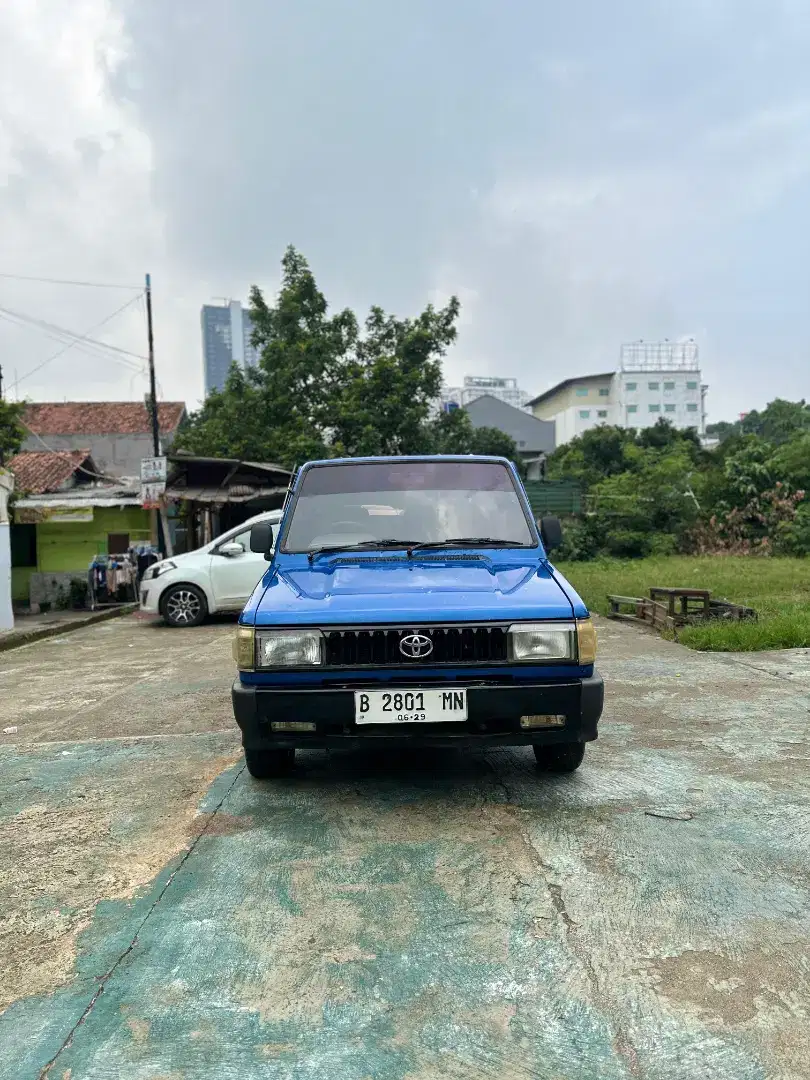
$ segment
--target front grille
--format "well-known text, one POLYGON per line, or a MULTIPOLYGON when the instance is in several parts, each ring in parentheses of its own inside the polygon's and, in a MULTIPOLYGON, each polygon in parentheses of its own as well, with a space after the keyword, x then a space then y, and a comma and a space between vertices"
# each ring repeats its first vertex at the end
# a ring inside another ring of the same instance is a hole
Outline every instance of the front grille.
POLYGON ((507 631, 505 627, 491 626, 451 626, 445 627, 372 628, 326 631, 326 665, 347 667, 370 666, 431 666, 439 664, 491 663, 507 661, 507 631), (404 655, 400 648, 402 639, 414 634, 422 635, 430 640, 432 648, 428 655, 413 657, 404 655))

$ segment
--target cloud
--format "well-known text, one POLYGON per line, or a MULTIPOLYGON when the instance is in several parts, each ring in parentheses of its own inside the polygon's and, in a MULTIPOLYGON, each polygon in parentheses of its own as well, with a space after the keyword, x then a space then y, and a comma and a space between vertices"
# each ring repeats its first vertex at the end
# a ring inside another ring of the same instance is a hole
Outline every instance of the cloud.
MULTIPOLYGON (((0 196, 1 272, 139 283, 145 270, 154 275, 158 375, 165 394, 194 401, 201 389, 199 307, 214 296, 245 297, 252 282, 274 290, 282 251, 292 241, 307 255, 332 305, 363 309, 375 302, 406 315, 456 290, 464 302, 460 340, 446 362, 450 379, 469 373, 516 375, 532 393, 578 370, 600 370, 615 363, 621 341, 699 333, 714 417, 763 404, 769 395, 802 396, 808 349, 805 309, 810 278, 802 241, 810 224, 810 78, 807 67, 810 25, 799 0, 686 0, 682 3, 586 0, 564 7, 511 0, 507 16, 495 0, 410 1, 244 0, 226 9, 212 0, 170 4, 155 0, 7 0, 0 8, 0 196)), ((83 331, 102 319, 129 295, 0 281, 0 305, 83 331)), ((21 388, 36 396, 130 396, 146 389, 129 370, 76 353, 55 361, 21 388)), ((57 343, 0 319, 0 346, 6 366, 32 369, 57 343)), ((143 314, 136 307, 103 330, 121 347, 143 351, 143 314)))

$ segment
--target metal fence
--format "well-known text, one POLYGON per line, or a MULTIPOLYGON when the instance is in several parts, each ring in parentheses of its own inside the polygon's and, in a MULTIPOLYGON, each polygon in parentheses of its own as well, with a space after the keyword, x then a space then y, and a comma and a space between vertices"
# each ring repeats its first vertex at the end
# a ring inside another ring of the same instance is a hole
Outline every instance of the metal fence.
POLYGON ((581 488, 575 481, 565 480, 558 481, 527 481, 525 486, 533 514, 538 517, 544 514, 565 515, 581 514, 583 510, 583 501, 581 488))

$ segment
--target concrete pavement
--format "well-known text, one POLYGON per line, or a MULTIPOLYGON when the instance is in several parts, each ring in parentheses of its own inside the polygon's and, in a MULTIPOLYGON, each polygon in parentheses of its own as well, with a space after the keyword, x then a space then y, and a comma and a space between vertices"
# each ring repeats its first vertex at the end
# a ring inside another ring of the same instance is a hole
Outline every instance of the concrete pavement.
POLYGON ((0 735, 0 1064, 0 1080, 264 1078, 350 1080, 509 1080, 526 1077, 548 1080, 793 1080, 810 1077, 810 657, 802 652, 720 657, 689 652, 636 628, 601 624, 600 644, 609 700, 601 734, 579 773, 567 778, 539 777, 527 749, 477 754, 306 754, 295 777, 260 785, 244 773, 229 706, 231 626, 223 624, 176 632, 127 617, 0 655, 0 729, 17 726, 14 735, 0 735))

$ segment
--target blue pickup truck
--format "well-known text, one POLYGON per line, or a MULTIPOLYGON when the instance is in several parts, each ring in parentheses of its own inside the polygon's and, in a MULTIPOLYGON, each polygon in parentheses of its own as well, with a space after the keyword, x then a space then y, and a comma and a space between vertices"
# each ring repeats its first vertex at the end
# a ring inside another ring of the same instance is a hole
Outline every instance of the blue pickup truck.
POLYGON ((295 748, 531 745, 541 770, 572 773, 583 760, 585 742, 595 739, 603 704, 603 681, 594 668, 596 640, 593 624, 580 597, 549 561, 547 552, 561 541, 559 520, 547 517, 535 524, 520 478, 510 462, 497 457, 438 456, 325 460, 304 465, 294 477, 278 532, 265 521, 252 526, 251 549, 265 554, 270 564, 240 616, 234 649, 239 674, 232 688, 234 715, 240 728, 248 770, 257 779, 280 775, 292 769, 295 748))

